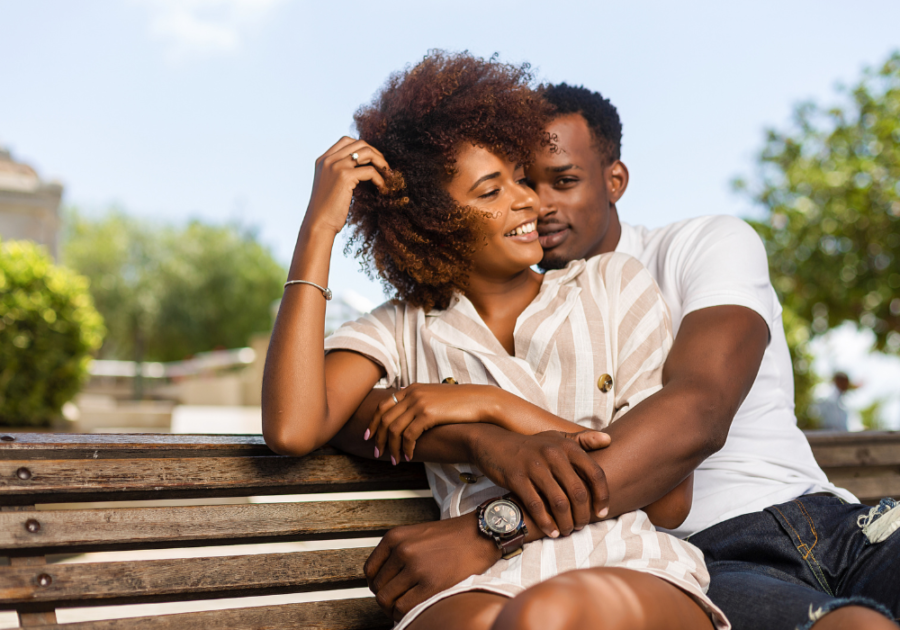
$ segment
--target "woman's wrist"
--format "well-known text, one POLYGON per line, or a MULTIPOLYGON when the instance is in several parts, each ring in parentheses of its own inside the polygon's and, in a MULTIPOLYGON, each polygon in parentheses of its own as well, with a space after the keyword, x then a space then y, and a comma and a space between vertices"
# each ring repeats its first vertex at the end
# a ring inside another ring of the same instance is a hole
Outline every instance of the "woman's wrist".
POLYGON ((492 386, 484 386, 489 388, 485 395, 487 400, 483 408, 483 416, 480 422, 494 425, 507 430, 511 430, 509 414, 510 405, 514 405, 517 398, 500 388, 492 386))

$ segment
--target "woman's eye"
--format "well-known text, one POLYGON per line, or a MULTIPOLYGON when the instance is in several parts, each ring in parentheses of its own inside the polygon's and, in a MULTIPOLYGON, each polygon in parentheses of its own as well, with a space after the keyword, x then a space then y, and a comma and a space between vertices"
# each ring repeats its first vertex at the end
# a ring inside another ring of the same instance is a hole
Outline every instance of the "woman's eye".
POLYGON ((533 184, 527 177, 524 177, 517 180, 517 184, 531 188, 533 188, 533 184))
POLYGON ((479 198, 485 199, 490 198, 495 196, 499 193, 499 189, 495 189, 493 190, 488 192, 484 194, 479 196, 479 198))

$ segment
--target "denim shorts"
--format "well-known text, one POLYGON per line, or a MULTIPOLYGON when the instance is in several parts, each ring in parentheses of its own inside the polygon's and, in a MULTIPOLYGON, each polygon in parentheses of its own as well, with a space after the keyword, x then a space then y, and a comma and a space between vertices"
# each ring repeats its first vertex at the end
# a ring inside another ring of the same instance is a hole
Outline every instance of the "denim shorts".
POLYGON ((884 499, 878 507, 847 503, 835 496, 807 495, 786 503, 725 521, 687 538, 704 552, 711 579, 708 595, 724 611, 736 630, 806 630, 831 610, 849 605, 862 605, 878 611, 896 621, 900 615, 900 515, 900 507, 892 499, 884 499))

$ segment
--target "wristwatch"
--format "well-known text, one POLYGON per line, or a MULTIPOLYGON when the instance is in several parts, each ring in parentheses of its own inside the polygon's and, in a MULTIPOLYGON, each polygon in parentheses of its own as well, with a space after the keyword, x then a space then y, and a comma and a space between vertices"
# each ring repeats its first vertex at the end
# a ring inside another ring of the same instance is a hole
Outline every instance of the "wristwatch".
POLYGON ((516 503, 510 499, 510 494, 498 499, 490 499, 484 502, 477 508, 478 526, 480 533, 492 539, 500 550, 503 559, 509 559, 521 553, 528 531, 524 521, 523 512, 516 503))

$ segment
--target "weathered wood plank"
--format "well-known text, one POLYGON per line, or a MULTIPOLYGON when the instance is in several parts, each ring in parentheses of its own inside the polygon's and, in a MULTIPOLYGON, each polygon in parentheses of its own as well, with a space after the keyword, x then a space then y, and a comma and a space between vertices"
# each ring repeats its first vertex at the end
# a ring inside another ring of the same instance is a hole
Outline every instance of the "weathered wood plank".
POLYGON ((900 498, 900 471, 893 469, 857 467, 859 468, 841 468, 827 471, 830 481, 840 487, 845 488, 854 494, 864 503, 875 503, 883 497, 889 497, 900 498))
POLYGON ((900 432, 867 432, 851 433, 829 432, 807 432, 807 436, 817 462, 825 469, 844 466, 882 466, 887 465, 900 466, 900 432))
POLYGON ((200 435, 178 434, 86 434, 52 433, 21 433, 5 432, 0 428, 0 460, 7 459, 120 459, 133 458, 267 456, 275 455, 266 445, 261 435, 200 435))
POLYGON ((189 600, 301 592, 367 586, 362 567, 373 548, 353 548, 336 550, 237 556, 119 562, 47 565, 42 567, 0 567, 0 608, 12 607, 25 612, 51 605, 59 607, 189 600))
POLYGON ((392 527, 439 519, 439 512, 432 498, 337 501, 321 502, 177 507, 71 510, 53 510, 34 512, 0 512, 0 548, 21 553, 87 552, 126 549, 194 546, 343 538, 381 535, 392 527))
POLYGON ((75 623, 62 625, 43 626, 41 630, 182 630, 186 628, 194 628, 224 630, 279 630, 287 628, 318 630, 378 630, 391 628, 394 624, 378 609, 373 597, 338 601, 315 602, 192 613, 75 623))
POLYGON ((344 455, 317 452, 301 458, 259 457, 63 460, 0 460, 0 503, 59 503, 89 501, 213 497, 428 488, 423 466, 414 464, 392 466, 386 463, 344 455))

